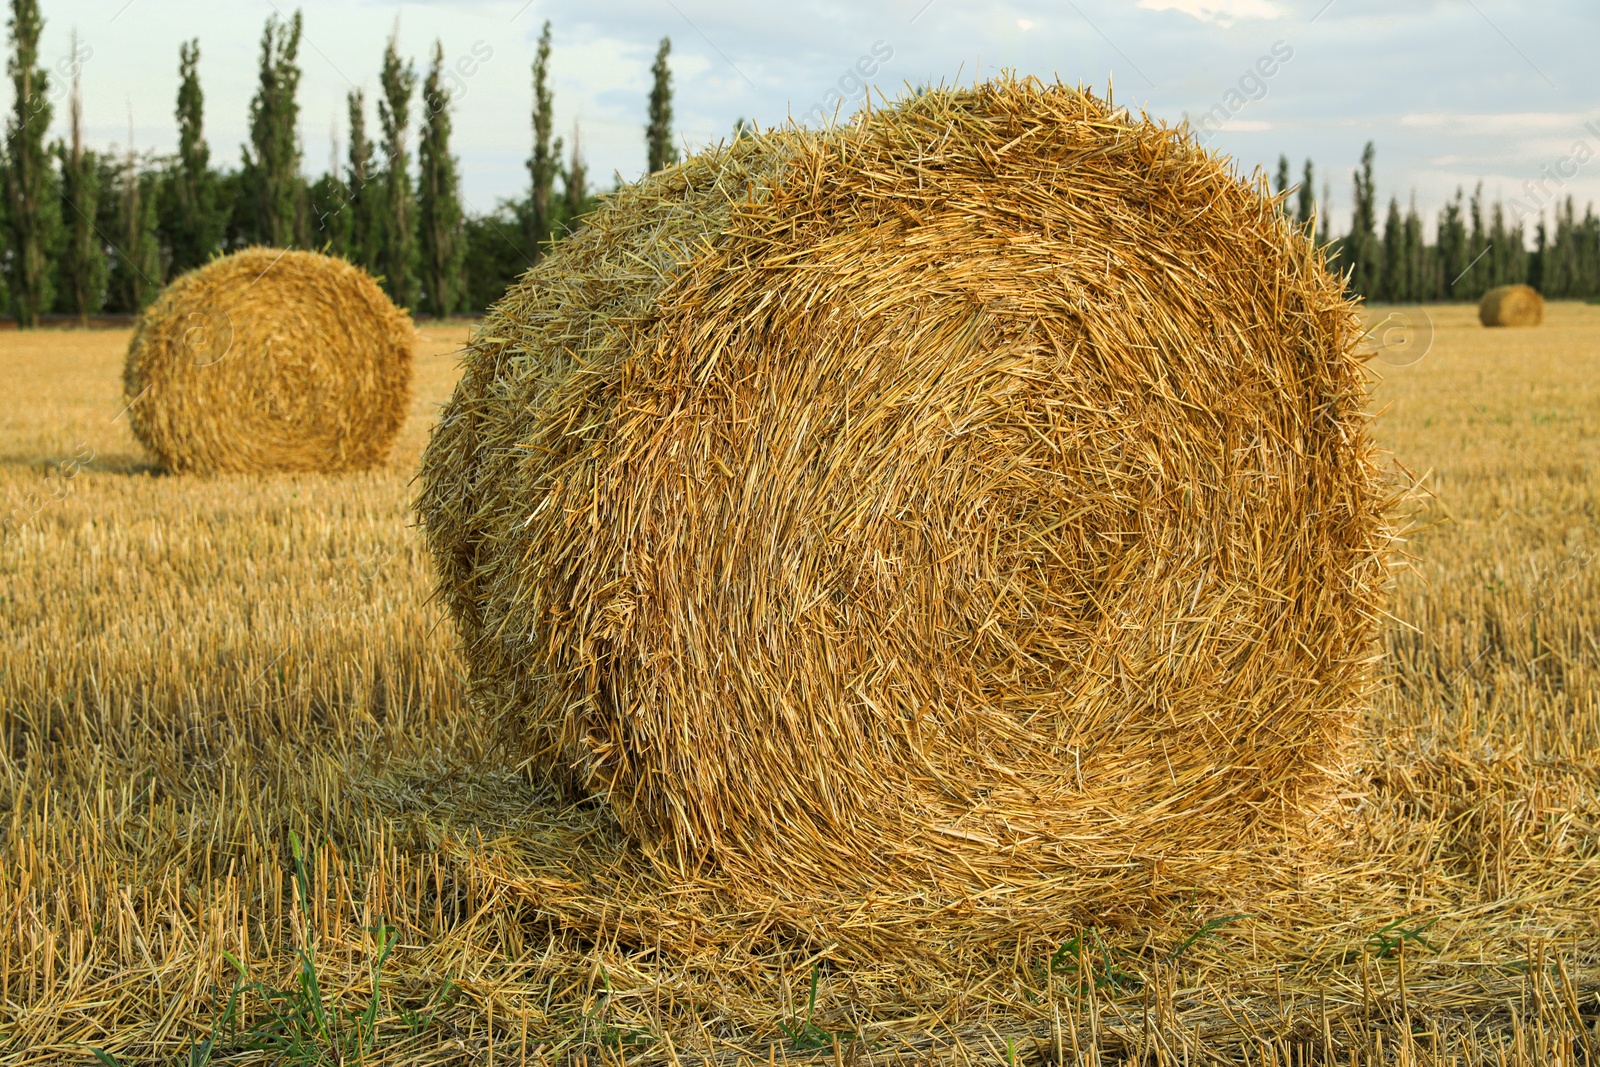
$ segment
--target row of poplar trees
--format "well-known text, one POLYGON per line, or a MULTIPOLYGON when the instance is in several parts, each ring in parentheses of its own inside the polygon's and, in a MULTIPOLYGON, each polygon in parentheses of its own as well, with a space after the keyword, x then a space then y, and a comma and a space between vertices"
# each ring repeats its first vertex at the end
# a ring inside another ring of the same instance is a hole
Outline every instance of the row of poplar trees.
MULTIPOLYGON (((204 132, 198 39, 180 45, 177 106, 178 148, 171 156, 95 151, 82 144, 79 69, 89 50, 77 47, 56 72, 70 81, 68 137, 46 143, 54 112, 51 73, 38 62, 42 23, 37 0, 9 0, 13 107, 6 124, 6 148, 0 164, 1 297, 24 329, 53 313, 87 318, 103 312, 137 312, 152 300, 166 281, 225 252, 253 244, 307 248, 342 256, 374 273, 395 303, 437 316, 482 310, 580 223, 594 205, 576 129, 566 158, 561 137, 554 137, 549 73, 551 26, 545 23, 533 64, 533 148, 527 197, 501 201, 492 212, 468 217, 458 193, 459 167, 450 150, 451 106, 443 48, 437 41, 425 74, 400 56, 392 35, 382 57, 376 128, 369 132, 367 99, 360 89, 348 93, 349 138, 344 163, 312 181, 302 175, 298 125, 302 15, 268 18, 261 41, 258 89, 249 107, 249 137, 236 170, 216 168, 204 132)), ((656 59, 646 139, 652 171, 674 161, 668 39, 662 40, 656 59)))
MULTIPOLYGON (((1530 250, 1521 216, 1532 213, 1533 206, 1514 200, 1510 213, 1501 200, 1486 205, 1481 182, 1469 198, 1460 187, 1437 214, 1434 241, 1429 243, 1413 197, 1403 213, 1397 197, 1390 198, 1380 232, 1374 176, 1375 146, 1369 141, 1353 176, 1353 210, 1349 232, 1336 238, 1330 235, 1328 218, 1321 217, 1318 240, 1328 248, 1331 266, 1347 275, 1347 288, 1354 294, 1376 302, 1405 303, 1476 300, 1492 286, 1528 283, 1548 297, 1590 299, 1600 296, 1600 222, 1591 203, 1579 218, 1572 197, 1554 203, 1551 222, 1539 211, 1530 250)), ((1275 190, 1286 195, 1284 207, 1301 226, 1310 226, 1315 215, 1313 163, 1307 159, 1299 186, 1292 189, 1288 157, 1279 156, 1275 190)))
MULTIPOLYGON (((577 126, 569 149, 553 131, 553 94, 548 83, 552 25, 545 22, 532 65, 533 97, 533 151, 527 163, 530 177, 529 194, 523 199, 500 201, 493 210, 466 218, 462 232, 468 255, 464 278, 466 308, 476 310, 486 308, 501 296, 510 282, 549 251, 551 245, 577 228, 594 203, 580 150, 577 126)), ((645 139, 650 173, 678 161, 673 139, 672 85, 669 67, 670 39, 662 38, 654 60, 645 139)))

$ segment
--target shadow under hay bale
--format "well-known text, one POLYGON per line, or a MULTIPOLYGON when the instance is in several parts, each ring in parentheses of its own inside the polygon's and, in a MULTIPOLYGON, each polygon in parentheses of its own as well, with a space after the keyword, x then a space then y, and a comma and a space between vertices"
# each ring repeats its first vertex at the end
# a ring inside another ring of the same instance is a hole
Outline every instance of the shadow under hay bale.
POLYGON ((394 306, 369 275, 344 260, 308 252, 252 248, 215 260, 176 279, 138 319, 129 347, 124 375, 125 397, 133 432, 159 464, 174 472, 354 471, 382 463, 407 413, 410 399, 415 330, 408 315, 394 306))
POLYGON ((929 94, 830 134, 791 130, 744 138, 624 189, 494 307, 465 352, 464 375, 424 455, 419 512, 472 672, 473 702, 519 740, 532 767, 596 797, 669 881, 685 874, 745 901, 813 902, 818 937, 837 936, 865 897, 939 924, 1016 936, 984 909, 1014 918, 1143 912, 1176 895, 1235 886, 1264 854, 1310 840, 1368 685, 1388 538, 1385 491, 1362 413, 1361 326, 1338 281, 1265 195, 1181 134, 1072 89, 1025 80, 929 94))
POLYGON ((1486 327, 1528 327, 1540 325, 1543 319, 1544 303, 1542 296, 1533 288, 1523 283, 1492 288, 1485 293, 1479 302, 1479 320, 1486 327))

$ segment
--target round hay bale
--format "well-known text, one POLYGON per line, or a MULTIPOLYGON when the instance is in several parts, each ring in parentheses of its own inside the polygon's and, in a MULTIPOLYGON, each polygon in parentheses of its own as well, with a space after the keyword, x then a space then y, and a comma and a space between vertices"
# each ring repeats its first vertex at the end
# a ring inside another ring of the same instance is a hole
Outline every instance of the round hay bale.
POLYGON ((215 260, 175 279, 137 319, 124 370, 125 399, 135 435, 161 465, 174 472, 352 471, 382 463, 409 409, 415 331, 409 316, 393 304, 368 274, 342 259, 302 251, 250 248, 215 260))
POLYGON ((1307 239, 1282 218, 1261 180, 1242 182, 1184 132, 1132 117, 1082 91, 1028 80, 931 93, 826 135, 794 129, 742 139, 626 188, 503 297, 468 344, 462 378, 424 454, 419 507, 445 600, 462 637, 476 705, 512 728, 531 767, 603 802, 657 864, 758 896, 844 898, 867 889, 906 901, 1113 907, 1219 881, 1263 847, 1294 838, 1324 801, 1368 684, 1388 538, 1386 492, 1365 427, 1359 319, 1307 239))
POLYGON ((1486 327, 1529 327, 1541 324, 1544 310, 1543 297, 1529 285, 1515 284, 1492 288, 1486 292, 1480 300, 1479 313, 1480 322, 1486 327))

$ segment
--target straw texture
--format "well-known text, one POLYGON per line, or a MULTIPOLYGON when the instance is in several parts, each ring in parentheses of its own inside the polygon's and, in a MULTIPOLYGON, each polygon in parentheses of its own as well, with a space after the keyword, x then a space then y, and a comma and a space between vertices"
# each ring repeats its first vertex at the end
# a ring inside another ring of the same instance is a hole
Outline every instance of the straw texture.
POLYGON ((827 135, 791 130, 738 140, 616 194, 588 227, 514 286, 473 336, 461 381, 424 455, 419 513, 471 670, 472 700, 523 744, 526 765, 578 794, 592 794, 658 865, 755 901, 886 899, 958 927, 978 911, 1118 913, 1225 883, 1286 842, 1309 842, 1368 684, 1387 545, 1386 496, 1361 410, 1365 391, 1353 305, 1267 194, 1177 132, 1061 85, 1005 80, 962 91, 936 91, 827 135))
POLYGON ((308 252, 252 248, 215 260, 176 279, 137 320, 123 373, 128 411, 135 434, 159 464, 174 472, 351 471, 382 463, 409 407, 415 330, 407 314, 394 306, 369 275, 344 260, 308 252))
POLYGON ((1523 283, 1492 288, 1486 292, 1480 300, 1479 313, 1480 322, 1487 327, 1528 327, 1540 325, 1543 319, 1544 303, 1542 296, 1533 288, 1523 283))

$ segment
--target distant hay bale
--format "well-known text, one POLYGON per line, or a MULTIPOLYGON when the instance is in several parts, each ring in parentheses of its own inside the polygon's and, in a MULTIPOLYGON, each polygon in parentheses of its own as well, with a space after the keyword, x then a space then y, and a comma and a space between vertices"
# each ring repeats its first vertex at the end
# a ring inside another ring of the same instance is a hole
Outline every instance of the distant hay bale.
POLYGON ((1029 80, 932 93, 828 134, 794 129, 739 139, 615 194, 586 227, 512 287, 468 343, 463 376, 424 454, 418 510, 470 666, 473 703, 511 729, 540 773, 600 799, 657 864, 760 897, 845 899, 864 889, 931 906, 1108 909, 1220 883, 1266 849, 1297 838, 1328 793, 1368 685, 1388 539, 1386 491, 1366 428, 1358 316, 1304 234, 1291 228, 1259 182, 1242 183, 1186 134, 1126 115, 1084 92, 1029 80))
POLYGON ((1542 296, 1533 288, 1523 283, 1492 288, 1486 292, 1480 300, 1479 311, 1480 322, 1487 327, 1529 327, 1538 325, 1542 322, 1544 303, 1542 296))
POLYGON ((135 435, 161 465, 175 472, 348 471, 369 468, 384 460, 409 408, 415 331, 409 317, 392 303, 367 273, 343 260, 307 252, 253 247, 219 259, 175 279, 137 319, 124 370, 125 400, 135 435))

